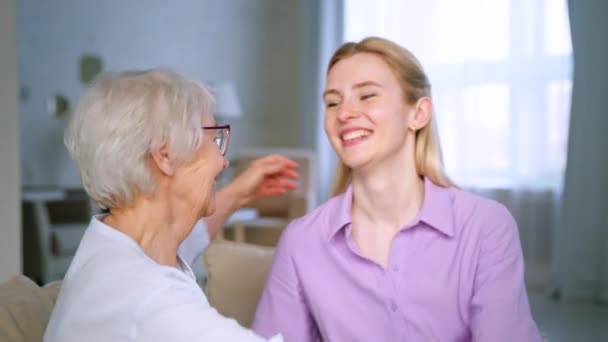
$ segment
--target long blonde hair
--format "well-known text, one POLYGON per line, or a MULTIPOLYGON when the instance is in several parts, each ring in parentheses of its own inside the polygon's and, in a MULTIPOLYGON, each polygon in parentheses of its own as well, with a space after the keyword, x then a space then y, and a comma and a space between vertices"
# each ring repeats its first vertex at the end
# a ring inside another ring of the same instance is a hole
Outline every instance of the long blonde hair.
MULTIPOLYGON (((431 84, 420 63, 410 51, 389 40, 377 37, 368 37, 359 42, 348 42, 342 45, 334 54, 330 60, 327 70, 327 75, 334 65, 341 60, 351 57, 359 53, 371 53, 381 58, 390 68, 397 78, 402 89, 405 101, 409 104, 413 105, 421 98, 426 96, 431 97, 431 84)), ((435 118, 431 114, 430 122, 416 132, 415 147, 415 165, 417 174, 428 178, 439 186, 448 187, 456 185, 447 177, 444 171, 441 148, 435 118)), ((335 196, 345 191, 352 178, 352 170, 339 160, 330 196, 335 196)))

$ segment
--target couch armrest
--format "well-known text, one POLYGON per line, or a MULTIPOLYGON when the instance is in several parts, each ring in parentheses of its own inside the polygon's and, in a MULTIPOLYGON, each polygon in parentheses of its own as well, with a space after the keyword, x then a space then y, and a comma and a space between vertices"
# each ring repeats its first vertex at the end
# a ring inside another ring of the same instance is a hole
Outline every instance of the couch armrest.
POLYGON ((234 318, 242 325, 246 327, 250 326, 269 271, 272 263, 274 248, 221 240, 211 243, 204 255, 204 261, 207 274, 207 280, 205 291, 210 304, 225 316, 234 318))

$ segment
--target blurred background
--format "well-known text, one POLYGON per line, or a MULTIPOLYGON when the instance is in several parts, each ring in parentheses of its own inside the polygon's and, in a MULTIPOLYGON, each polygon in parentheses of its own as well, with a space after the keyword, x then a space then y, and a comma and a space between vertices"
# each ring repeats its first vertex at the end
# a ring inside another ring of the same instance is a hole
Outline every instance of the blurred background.
POLYGON ((420 59, 431 80, 447 172, 461 187, 501 201, 512 211, 518 223, 527 267, 526 279, 535 318, 550 341, 608 341, 608 205, 604 199, 608 189, 608 140, 606 136, 608 99, 608 3, 598 0, 377 0, 185 0, 181 1, 1 0, 0 7, 0 223, 0 282, 23 271, 41 283, 61 278, 91 213, 95 211, 82 192, 76 169, 63 146, 62 137, 66 118, 92 78, 100 72, 166 66, 212 85, 218 98, 217 120, 233 125, 228 158, 236 165, 225 174, 225 182, 239 170, 239 162, 274 151, 295 157, 305 166, 302 195, 278 210, 275 203, 261 203, 254 213, 242 211, 232 222, 230 238, 272 246, 285 223, 327 200, 336 160, 322 128, 323 105, 321 100, 328 58, 341 43, 373 35, 389 38, 408 48, 420 59), (264 229, 275 232, 270 238, 264 229), (247 227, 257 227, 252 234, 247 227))

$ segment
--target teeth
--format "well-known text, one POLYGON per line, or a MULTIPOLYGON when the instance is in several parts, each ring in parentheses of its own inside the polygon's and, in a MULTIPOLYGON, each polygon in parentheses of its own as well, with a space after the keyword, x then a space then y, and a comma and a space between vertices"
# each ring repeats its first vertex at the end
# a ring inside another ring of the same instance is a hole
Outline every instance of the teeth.
POLYGON ((362 137, 369 136, 371 133, 369 131, 361 130, 356 130, 358 131, 353 131, 342 135, 342 139, 345 141, 346 141, 359 138, 362 137))

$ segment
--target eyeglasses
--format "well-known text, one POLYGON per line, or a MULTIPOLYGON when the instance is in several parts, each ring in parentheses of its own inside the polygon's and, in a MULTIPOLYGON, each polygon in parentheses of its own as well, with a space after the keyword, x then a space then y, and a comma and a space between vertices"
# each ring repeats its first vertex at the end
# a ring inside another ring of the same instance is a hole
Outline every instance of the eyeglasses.
POLYGON ((226 155, 225 154, 227 150, 230 138, 230 125, 223 125, 219 126, 206 126, 200 127, 204 130, 215 130, 214 140, 218 147, 222 155, 226 155))

